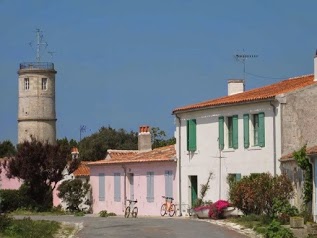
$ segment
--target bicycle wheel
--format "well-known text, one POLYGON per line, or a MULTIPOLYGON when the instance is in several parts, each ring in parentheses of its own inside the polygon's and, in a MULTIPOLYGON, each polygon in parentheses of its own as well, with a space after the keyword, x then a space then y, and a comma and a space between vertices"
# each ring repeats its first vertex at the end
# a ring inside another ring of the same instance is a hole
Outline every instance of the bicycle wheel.
POLYGON ((163 204, 161 207, 160 213, 162 217, 163 216, 166 214, 166 204, 163 204))
POLYGON ((169 215, 170 217, 174 216, 176 212, 176 208, 174 204, 171 204, 169 211, 169 215))
POLYGON ((136 218, 138 214, 138 208, 136 207, 134 207, 131 214, 133 218, 136 218))
POLYGON ((130 214, 130 206, 128 206, 127 208, 126 206, 125 213, 125 218, 128 218, 130 214))

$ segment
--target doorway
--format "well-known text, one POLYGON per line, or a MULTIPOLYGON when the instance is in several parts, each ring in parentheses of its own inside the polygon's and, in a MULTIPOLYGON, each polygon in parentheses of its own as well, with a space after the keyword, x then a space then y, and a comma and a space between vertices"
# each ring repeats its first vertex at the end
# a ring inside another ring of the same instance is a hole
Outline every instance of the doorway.
POLYGON ((129 173, 128 180, 129 178, 129 184, 130 196, 130 200, 134 200, 134 175, 133 173, 129 173))
POLYGON ((191 192, 190 190, 191 196, 191 206, 193 207, 198 196, 197 195, 197 191, 198 193, 197 189, 198 185, 197 184, 197 176, 190 176, 189 179, 190 177, 190 181, 191 185, 190 183, 191 192))

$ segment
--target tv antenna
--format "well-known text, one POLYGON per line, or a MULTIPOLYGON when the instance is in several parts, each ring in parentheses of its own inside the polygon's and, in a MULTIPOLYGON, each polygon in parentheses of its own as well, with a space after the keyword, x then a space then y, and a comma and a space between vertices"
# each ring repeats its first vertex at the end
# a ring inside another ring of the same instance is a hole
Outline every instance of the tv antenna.
POLYGON ((81 141, 82 135, 82 133, 86 132, 86 125, 80 125, 80 140, 78 141, 81 141))
MULTIPOLYGON (((36 32, 36 44, 35 42, 36 48, 36 61, 39 62, 41 61, 41 53, 42 47, 46 47, 45 48, 48 46, 47 42, 43 41, 43 32, 39 29, 37 27, 36 32)), ((32 47, 33 46, 33 42, 31 42, 28 44, 32 47)))
POLYGON ((52 51, 49 51, 47 52, 51 57, 52 58, 53 58, 53 54, 56 52, 52 51))
MULTIPOLYGON (((244 81, 246 78, 246 60, 250 58, 256 58, 259 56, 255 54, 247 54, 243 53, 241 54, 235 54, 234 57, 236 60, 236 61, 244 63, 243 64, 243 69, 244 81)), ((244 53, 244 50, 243 51, 244 53)))

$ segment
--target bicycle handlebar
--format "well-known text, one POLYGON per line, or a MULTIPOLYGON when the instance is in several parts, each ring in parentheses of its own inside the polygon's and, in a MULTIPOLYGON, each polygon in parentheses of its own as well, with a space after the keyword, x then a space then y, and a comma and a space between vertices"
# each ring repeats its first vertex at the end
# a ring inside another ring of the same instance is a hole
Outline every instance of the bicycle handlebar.
POLYGON ((170 197, 162 196, 162 198, 174 200, 174 198, 170 197))
POLYGON ((137 202, 137 200, 131 200, 127 199, 127 201, 131 203, 132 202, 138 203, 137 202))

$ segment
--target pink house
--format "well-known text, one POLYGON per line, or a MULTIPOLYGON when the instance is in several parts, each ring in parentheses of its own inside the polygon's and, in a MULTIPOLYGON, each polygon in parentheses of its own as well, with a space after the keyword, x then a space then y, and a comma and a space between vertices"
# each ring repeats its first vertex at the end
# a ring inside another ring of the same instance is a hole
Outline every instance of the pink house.
MULTIPOLYGON (((15 189, 13 190, 19 189, 23 182, 24 181, 17 179, 19 178, 13 178, 9 179, 6 175, 6 170, 1 166, 0 181, 0 189, 15 189)), ((1 165, 5 163, 6 163, 10 160, 7 158, 0 158, 0 161, 1 165)))
POLYGON ((176 158, 175 145, 167 146, 151 150, 151 136, 148 125, 140 128, 138 139, 138 150, 108 150, 106 158, 98 161, 88 163, 90 170, 90 181, 92 188, 92 201, 93 213, 98 213, 103 210, 116 213, 118 215, 123 215, 126 205, 128 205, 127 199, 133 200, 137 200, 138 214, 142 215, 159 216, 161 206, 164 200, 162 196, 173 197, 177 202, 177 189, 176 158))

